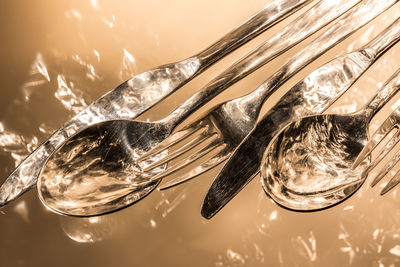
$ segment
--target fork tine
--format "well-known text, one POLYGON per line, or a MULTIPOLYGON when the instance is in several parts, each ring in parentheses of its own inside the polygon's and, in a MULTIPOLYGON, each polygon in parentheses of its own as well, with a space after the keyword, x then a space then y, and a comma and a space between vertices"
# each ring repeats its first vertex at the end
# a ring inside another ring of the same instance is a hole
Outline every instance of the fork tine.
POLYGON ((184 140, 192 135, 196 132, 202 130, 205 132, 208 128, 208 125, 204 125, 200 122, 196 122, 186 127, 170 136, 161 142, 155 147, 145 153, 138 158, 137 161, 140 162, 144 161, 157 154, 167 149, 177 143, 183 140, 184 140))
POLYGON ((157 161, 144 168, 144 171, 148 171, 166 163, 180 156, 193 148, 210 139, 214 140, 217 134, 215 132, 211 134, 205 133, 207 132, 202 132, 201 134, 183 146, 172 153, 157 161))
MULTIPOLYGON (((400 133, 399 132, 394 135, 391 138, 387 143, 383 149, 379 152, 379 154, 375 160, 364 170, 363 175, 364 176, 365 174, 365 176, 380 163, 387 154, 390 153, 390 152, 399 141, 400 135, 400 133)), ((376 178, 375 178, 371 185, 372 188, 377 183, 381 180, 376 178)), ((394 128, 398 128, 394 126, 387 134, 386 137, 394 128)), ((381 177, 382 178, 384 175, 381 177)))
MULTIPOLYGON (((399 162, 400 158, 400 150, 396 152, 396 153, 393 157, 382 169, 377 175, 373 182, 375 186, 377 182, 378 182, 399 162)), ((400 171, 398 171, 391 179, 381 192, 381 196, 385 194, 398 184, 400 180, 400 171)))
POLYGON ((202 157, 208 153, 218 148, 223 147, 226 145, 218 139, 216 138, 206 146, 200 150, 196 153, 193 154, 184 160, 183 160, 179 162, 162 172, 154 176, 152 179, 157 180, 167 176, 185 167, 193 162, 198 159, 202 157))
MULTIPOLYGON (((352 166, 352 169, 354 169, 367 157, 368 157, 378 144, 396 127, 393 123, 392 116, 389 116, 383 123, 375 132, 368 143, 367 144, 362 150, 357 157, 352 166)), ((370 170, 373 168, 367 168, 370 170)))
POLYGON ((397 185, 400 183, 400 169, 391 179, 388 183, 383 189, 380 194, 383 195, 390 191, 392 189, 397 185))
POLYGON ((187 173, 183 175, 169 181, 159 187, 160 190, 164 190, 180 184, 184 182, 188 181, 200 175, 217 166, 228 158, 231 153, 231 150, 227 147, 226 147, 214 156, 201 164, 187 173))
MULTIPOLYGON (((379 153, 379 155, 374 161, 364 172, 366 173, 368 172, 377 166, 382 160, 395 146, 400 140, 400 132, 397 133, 392 137, 386 145, 379 153)), ((375 186, 389 171, 389 170, 393 168, 396 163, 397 163, 398 159, 396 161, 397 152, 395 156, 395 157, 383 167, 379 174, 377 175, 371 184, 371 187, 375 186)))

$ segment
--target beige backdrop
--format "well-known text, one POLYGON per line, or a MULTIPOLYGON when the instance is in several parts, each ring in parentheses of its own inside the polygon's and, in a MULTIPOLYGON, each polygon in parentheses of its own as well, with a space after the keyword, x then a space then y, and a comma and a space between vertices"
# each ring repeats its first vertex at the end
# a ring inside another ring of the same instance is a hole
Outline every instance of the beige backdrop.
MULTIPOLYGON (((218 171, 214 170, 176 188, 161 192, 157 190, 135 205, 110 215, 83 219, 65 217, 54 214, 43 208, 34 189, 0 210, 0 266, 185 266, 400 266, 400 197, 398 188, 382 198, 378 189, 368 189, 370 180, 350 199, 328 210, 310 213, 297 213, 280 208, 270 201, 264 193, 257 177, 213 219, 208 221, 200 216, 200 207, 205 193, 218 171)), ((206 0, 198 1, 176 0, 119 1, 91 0, 55 1, 45 0, 29 1, 0 1, 1 38, 0 93, 0 182, 4 179, 25 156, 64 122, 89 103, 130 77, 153 67, 189 57, 207 46, 264 6, 268 0, 206 0)), ((335 112, 350 112, 360 108, 377 89, 400 65, 400 44, 385 54, 330 111, 335 112)), ((272 29, 214 66, 156 107, 143 115, 142 119, 155 119, 160 118, 225 68, 289 22, 295 15, 272 29)), ((400 13, 398 4, 291 79, 265 106, 264 111, 284 92, 312 70, 331 59, 364 44, 393 21, 400 13)), ((214 104, 252 91, 300 48, 303 44, 291 50, 217 97, 207 108, 214 104)), ((394 105, 395 99, 372 125, 374 129, 394 105)))

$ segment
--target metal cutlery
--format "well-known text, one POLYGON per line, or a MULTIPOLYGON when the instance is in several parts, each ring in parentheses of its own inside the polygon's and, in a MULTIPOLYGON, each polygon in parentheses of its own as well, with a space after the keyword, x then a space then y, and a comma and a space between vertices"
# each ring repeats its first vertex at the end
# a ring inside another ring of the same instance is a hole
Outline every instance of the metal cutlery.
MULTIPOLYGON (((314 45, 310 45, 297 54, 300 60, 294 59, 290 61, 277 71, 269 83, 248 96, 223 103, 213 108, 203 117, 167 138, 162 142, 139 158, 138 163, 148 159, 173 147, 184 141, 188 142, 180 148, 145 167, 143 171, 150 171, 161 166, 190 151, 192 154, 151 178, 155 181, 167 176, 181 169, 211 152, 218 151, 215 156, 189 171, 185 174, 165 183, 159 189, 165 189, 187 181, 209 170, 224 161, 254 125, 258 113, 264 100, 283 83, 305 66, 332 46, 332 42, 326 43, 329 33, 323 35, 316 40, 322 47, 319 51, 314 49, 314 45), (209 142, 205 147, 199 147, 200 144, 209 142), (193 135, 195 137, 188 141, 193 135), (303 54, 307 55, 302 59, 303 54)), ((306 25, 311 22, 315 25, 320 25, 324 19, 332 19, 332 12, 325 14, 329 10, 336 10, 342 12, 356 2, 335 2, 323 1, 310 10, 292 24, 299 25, 306 25)), ((293 27, 300 32, 302 27, 289 25, 285 30, 272 38, 272 42, 279 42, 290 37, 293 27)), ((337 34, 336 39, 346 36, 347 32, 342 32, 337 34)), ((331 32, 339 31, 340 25, 331 28, 331 32)), ((253 53, 255 60, 260 56, 253 53)), ((330 36, 332 40, 337 40, 330 36)))
POLYGON ((184 174, 162 185, 161 189, 168 188, 191 179, 216 166, 228 158, 234 150, 254 126, 263 102, 270 95, 291 77, 312 61, 366 23, 388 6, 372 1, 365 1, 356 6, 353 10, 342 17, 338 23, 334 25, 291 59, 261 86, 250 94, 221 104, 211 110, 202 118, 179 131, 153 149, 142 156, 141 160, 145 159, 190 139, 191 134, 195 137, 177 150, 158 161, 148 166, 145 170, 150 170, 174 159, 184 153, 191 151, 191 156, 187 156, 181 161, 169 167, 164 171, 155 176, 153 180, 162 178, 184 167, 214 150, 215 155, 184 174), (363 18, 366 10, 373 7, 373 5, 377 5, 376 9, 363 18), (206 145, 199 148, 198 144, 210 142, 206 145))
POLYGON ((232 51, 263 32, 311 1, 307 0, 275 0, 241 25, 198 54, 182 61, 158 67, 135 76, 117 87, 93 103, 66 123, 32 153, 10 174, 0 188, 0 206, 6 205, 10 201, 18 197, 35 185, 40 171, 49 155, 71 136, 83 129, 98 122, 119 119, 132 119, 138 116, 163 99, 171 93, 181 87, 208 67, 232 51))
MULTIPOLYGON (((368 131, 370 122, 375 115, 400 89, 400 68, 363 108, 353 113, 347 115, 325 114, 310 116, 294 121, 285 127, 273 138, 264 155, 261 168, 262 184, 264 189, 268 196, 281 206, 292 210, 309 211, 323 209, 338 204, 356 192, 365 180, 366 175, 362 175, 367 166, 369 159, 365 161, 355 169, 351 168, 355 159, 368 140, 368 131)), ((377 47, 384 39, 393 42, 400 39, 400 18, 391 27, 386 36, 374 43, 373 47, 377 47)))
POLYGON ((356 4, 360 0, 342 1, 323 1, 318 3, 299 18, 269 40, 207 84, 204 88, 190 98, 164 119, 153 122, 145 122, 129 120, 116 120, 97 123, 86 128, 70 138, 50 156, 42 170, 37 185, 40 199, 48 208, 58 213, 79 216, 97 215, 114 211, 130 205, 150 193, 157 185, 159 181, 151 178, 163 170, 164 165, 147 172, 142 172, 142 168, 158 158, 153 158, 138 165, 137 158, 170 135, 174 128, 195 110, 235 82, 246 76, 317 30, 356 4))
MULTIPOLYGON (((283 96, 265 115, 242 141, 233 153, 216 178, 208 191, 204 200, 201 212, 205 218, 211 218, 239 192, 259 171, 263 154, 272 139, 278 131, 291 122, 304 116, 320 113, 350 87, 354 82, 392 43, 394 36, 390 32, 392 28, 383 33, 383 37, 392 37, 387 39, 381 39, 382 35, 359 50, 345 55, 334 60, 316 70, 298 83, 283 96)), ((349 22, 351 15, 346 19, 341 19, 337 28, 343 27, 343 31, 351 31, 357 29, 397 1, 365 1, 351 13, 356 14, 355 19, 349 22)), ((310 52, 314 53, 327 43, 314 42, 315 46, 310 52)), ((275 84, 275 77, 267 82, 270 86, 275 84)), ((299 54, 299 60, 310 55, 306 54, 299 54)), ((335 30, 331 32, 334 37, 339 31, 335 30)), ((326 42, 332 42, 328 35, 326 42)))

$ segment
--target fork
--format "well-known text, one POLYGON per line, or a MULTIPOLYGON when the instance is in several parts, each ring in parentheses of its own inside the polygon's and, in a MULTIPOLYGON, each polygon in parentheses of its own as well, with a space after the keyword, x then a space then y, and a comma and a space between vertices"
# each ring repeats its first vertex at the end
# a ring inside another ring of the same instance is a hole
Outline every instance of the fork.
POLYGON ((243 139, 254 126, 264 101, 285 82, 304 67, 378 15, 397 1, 385 2, 374 0, 367 0, 362 2, 350 11, 340 17, 337 22, 294 56, 273 75, 252 93, 218 105, 207 112, 205 116, 180 130, 140 157, 138 161, 145 161, 166 150, 179 145, 197 132, 197 136, 160 160, 148 165, 143 171, 149 171, 171 161, 185 153, 193 152, 191 155, 166 169, 153 177, 152 180, 158 180, 179 170, 213 152, 216 154, 201 163, 183 175, 169 181, 161 186, 160 189, 166 189, 189 180, 217 166, 228 158, 243 139), (206 146, 200 148, 201 143, 206 146))
MULTIPOLYGON (((400 107, 396 108, 374 133, 370 140, 359 154, 352 167, 355 168, 362 162, 371 155, 373 150, 379 150, 378 154, 376 157, 365 170, 362 175, 364 179, 393 149, 400 140, 400 107), (392 133, 392 136, 387 141, 385 146, 380 150, 375 148, 392 133)), ((395 153, 395 154, 378 173, 371 183, 371 187, 374 187, 377 183, 381 181, 383 177, 387 175, 389 171, 393 169, 396 164, 400 161, 400 150, 395 153)), ((384 195, 400 183, 400 169, 389 181, 381 191, 380 195, 384 195)), ((396 86, 400 87, 400 80, 398 80, 396 86)))

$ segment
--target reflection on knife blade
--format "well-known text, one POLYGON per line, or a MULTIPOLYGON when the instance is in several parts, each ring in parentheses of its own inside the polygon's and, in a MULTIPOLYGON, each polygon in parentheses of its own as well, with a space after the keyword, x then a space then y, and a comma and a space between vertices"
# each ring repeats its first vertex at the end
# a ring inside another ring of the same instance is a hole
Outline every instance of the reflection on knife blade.
MULTIPOLYGON (((370 54, 372 48, 367 46, 361 49, 338 58, 328 63, 316 70, 297 84, 279 100, 277 104, 271 109, 241 143, 231 156, 211 186, 204 200, 201 212, 202 216, 208 219, 212 217, 238 193, 258 172, 263 154, 268 145, 279 129, 293 121, 303 116, 322 113, 328 107, 356 81, 361 75, 388 47, 386 47, 377 53, 370 54)), ((346 28, 342 31, 347 31, 347 35, 356 30, 397 1, 393 1, 384 7, 381 2, 376 6, 367 8, 363 5, 357 7, 358 11, 366 14, 359 20, 360 24, 355 28, 346 28), (377 11, 378 7, 382 8, 379 12, 368 18, 371 14, 371 10, 377 11)), ((303 56, 304 50, 295 56, 303 56)), ((371 5, 371 0, 363 3, 371 5)))

